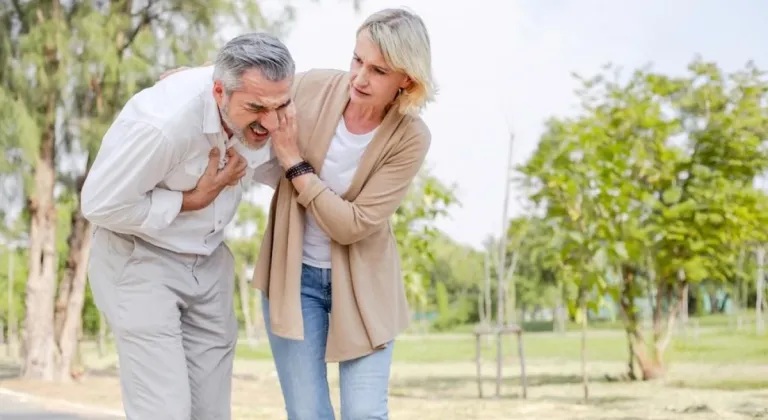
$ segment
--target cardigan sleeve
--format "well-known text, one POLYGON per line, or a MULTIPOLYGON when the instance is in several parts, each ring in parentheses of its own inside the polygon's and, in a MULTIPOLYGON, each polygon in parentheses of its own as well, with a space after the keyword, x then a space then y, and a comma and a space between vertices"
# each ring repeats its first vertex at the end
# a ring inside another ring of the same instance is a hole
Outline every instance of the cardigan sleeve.
POLYGON ((343 245, 347 245, 360 241, 375 231, 393 215, 404 199, 413 180, 418 173, 426 157, 431 141, 429 131, 421 131, 402 142, 403 146, 389 157, 371 176, 354 201, 347 201, 328 188, 317 175, 312 175, 306 187, 296 200, 311 213, 320 227, 333 240, 343 245))

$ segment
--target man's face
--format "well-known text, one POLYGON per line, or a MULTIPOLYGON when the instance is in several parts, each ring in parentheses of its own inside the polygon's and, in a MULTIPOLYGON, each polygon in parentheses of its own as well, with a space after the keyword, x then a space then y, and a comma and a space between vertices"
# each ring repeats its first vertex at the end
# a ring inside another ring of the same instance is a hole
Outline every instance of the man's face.
POLYGON ((247 70, 242 76, 240 88, 228 93, 219 80, 214 82, 214 96, 219 107, 222 120, 228 131, 247 146, 254 149, 262 148, 270 136, 270 132, 278 129, 278 122, 277 111, 287 106, 290 102, 290 93, 293 77, 277 82, 270 81, 263 77, 260 70, 247 70))

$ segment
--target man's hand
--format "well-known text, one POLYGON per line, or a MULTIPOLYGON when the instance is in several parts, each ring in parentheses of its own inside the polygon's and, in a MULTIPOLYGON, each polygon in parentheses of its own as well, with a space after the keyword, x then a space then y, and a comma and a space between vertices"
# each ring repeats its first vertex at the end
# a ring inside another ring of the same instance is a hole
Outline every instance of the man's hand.
POLYGON ((219 172, 218 167, 220 160, 220 153, 218 148, 214 147, 210 152, 208 166, 194 189, 183 193, 182 211, 194 211, 207 207, 226 186, 235 186, 246 173, 247 163, 245 159, 232 148, 228 149, 226 153, 228 160, 224 167, 219 172))

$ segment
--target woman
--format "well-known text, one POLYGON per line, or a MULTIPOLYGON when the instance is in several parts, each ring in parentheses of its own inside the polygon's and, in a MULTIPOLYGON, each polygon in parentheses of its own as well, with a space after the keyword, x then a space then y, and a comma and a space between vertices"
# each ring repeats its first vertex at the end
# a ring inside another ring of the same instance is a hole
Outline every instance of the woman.
POLYGON ((409 314, 400 269, 400 261, 390 220, 420 169, 430 146, 430 131, 417 114, 433 96, 430 42, 425 25, 418 16, 402 9, 386 9, 371 15, 359 28, 349 71, 314 70, 295 76, 293 102, 297 111, 295 125, 290 108, 280 115, 281 129, 272 134, 272 147, 286 174, 277 187, 271 203, 270 217, 253 277, 255 286, 263 292, 265 321, 289 420, 334 419, 326 373, 326 362, 340 362, 341 416, 343 420, 388 419, 387 395, 394 337, 408 326, 409 314))
POLYGON ((433 97, 430 42, 424 23, 417 15, 401 9, 385 9, 370 16, 359 28, 349 71, 313 70, 295 75, 291 104, 277 112, 281 128, 271 133, 271 148, 285 172, 273 195, 268 222, 252 283, 262 292, 265 321, 289 420, 325 420, 334 418, 327 378, 326 362, 340 362, 341 416, 343 420, 388 419, 387 394, 394 338, 407 327, 410 317, 400 270, 400 260, 390 221, 425 159, 430 143, 430 131, 417 114, 433 97))

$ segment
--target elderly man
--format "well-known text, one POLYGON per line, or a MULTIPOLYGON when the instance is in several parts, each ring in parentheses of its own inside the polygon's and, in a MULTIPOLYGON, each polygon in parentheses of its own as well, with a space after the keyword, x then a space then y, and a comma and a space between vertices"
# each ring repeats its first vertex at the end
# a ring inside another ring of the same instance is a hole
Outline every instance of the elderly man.
POLYGON ((270 136, 280 131, 278 115, 289 105, 295 65, 287 48, 276 38, 259 32, 234 38, 220 50, 213 67, 193 69, 170 76, 131 98, 107 132, 82 191, 82 212, 95 227, 89 266, 89 277, 95 301, 106 317, 114 333, 120 364, 120 376, 124 407, 128 420, 230 419, 231 374, 238 329, 233 306, 234 258, 223 240, 224 228, 233 219, 246 183, 255 182, 274 186, 282 174, 268 144, 270 136))

